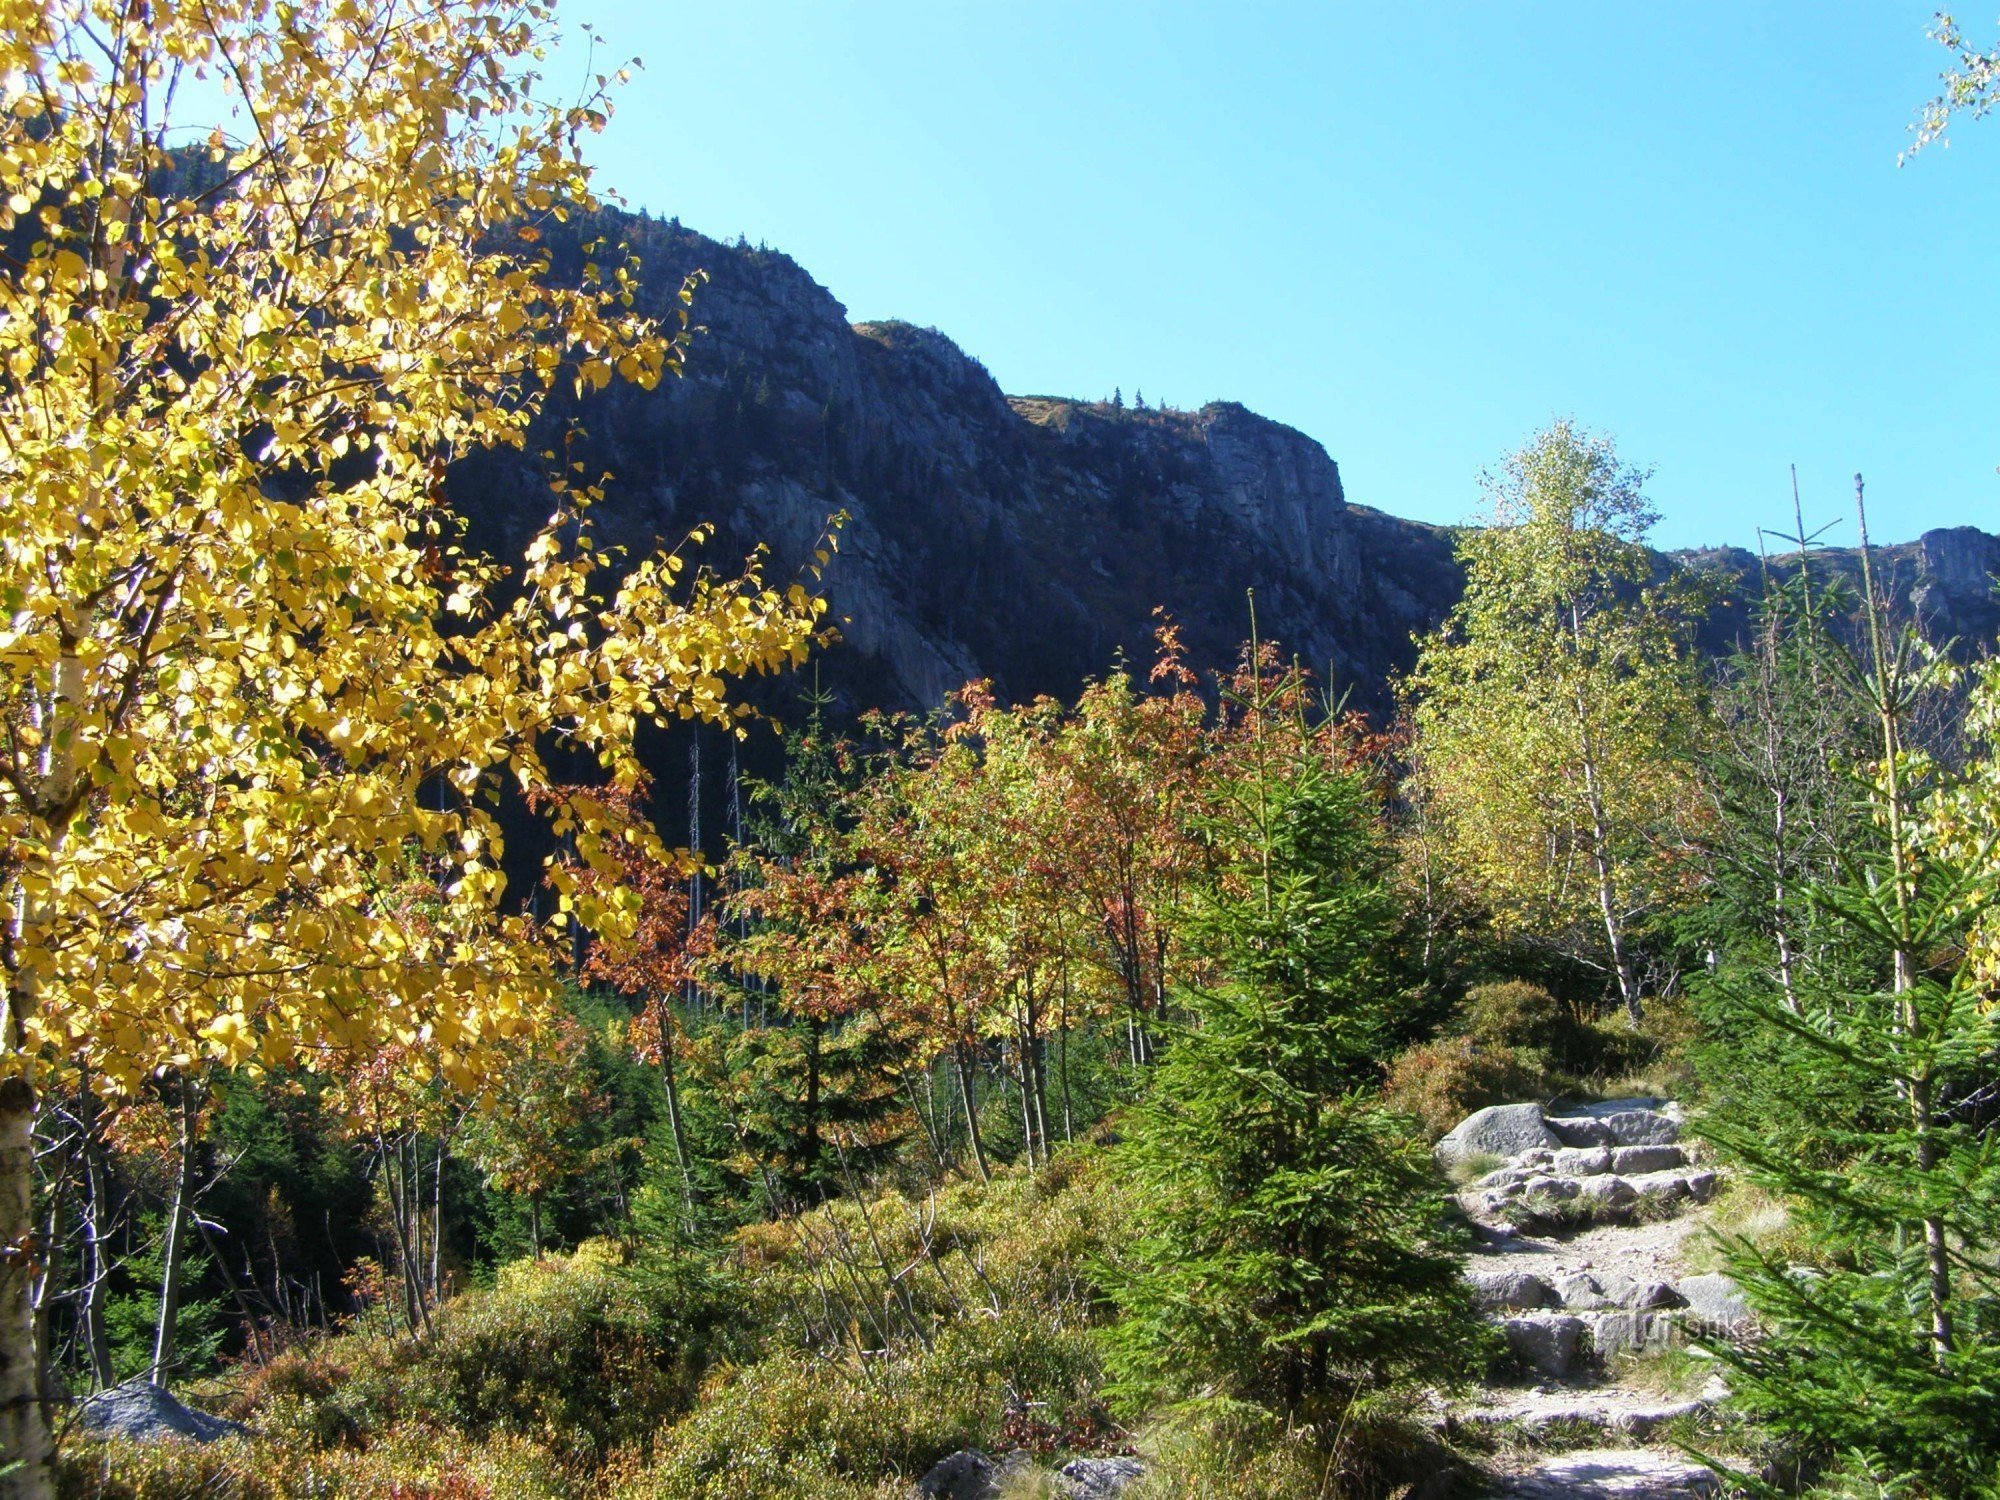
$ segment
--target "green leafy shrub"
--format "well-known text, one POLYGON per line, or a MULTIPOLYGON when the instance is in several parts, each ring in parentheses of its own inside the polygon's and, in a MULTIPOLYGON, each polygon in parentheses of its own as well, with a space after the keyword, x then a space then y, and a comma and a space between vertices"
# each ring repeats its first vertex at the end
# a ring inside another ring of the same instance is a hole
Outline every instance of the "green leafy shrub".
POLYGON ((403 1380, 407 1402, 471 1433, 510 1432, 534 1438, 567 1458, 589 1461, 620 1443, 640 1440, 691 1405, 699 1385, 701 1356, 709 1333, 722 1321, 720 1284, 689 1266, 678 1306, 643 1295, 638 1281, 604 1252, 588 1245, 571 1257, 519 1262, 504 1268, 492 1290, 465 1294, 439 1310, 434 1339, 417 1346, 418 1358, 403 1380))
POLYGON ((253 1461, 251 1444, 236 1439, 205 1445, 182 1443, 134 1443, 83 1436, 64 1443, 59 1452, 56 1477, 59 1500, 183 1500, 196 1495, 229 1494, 244 1500, 274 1500, 279 1492, 273 1479, 259 1471, 263 1466, 253 1461))
POLYGON ((1000 1448, 1012 1412, 1032 1405, 1049 1421, 1085 1422, 1094 1412, 1099 1363, 1089 1332, 1026 1309, 1006 1309, 994 1315, 953 1320, 929 1346, 910 1344, 859 1362, 785 1349, 713 1381, 692 1416, 659 1440, 651 1470, 618 1491, 622 1500, 787 1500, 794 1496, 871 1496, 884 1482, 913 1480, 940 1458, 963 1447, 1000 1448))
POLYGON ((1654 998, 1647 1006, 1643 1025, 1637 1032, 1617 1023, 1596 1028, 1611 1040, 1602 1073, 1617 1091, 1686 1100, 1699 1097, 1700 1081, 1694 1057, 1704 1028, 1697 1010, 1687 995, 1679 994, 1654 998))
MULTIPOLYGON (((1667 1005, 1670 1037, 1649 1022, 1646 1031, 1636 1030, 1622 1018, 1602 1023, 1584 1019, 1542 987, 1519 979, 1474 986, 1466 995, 1436 1052, 1412 1059, 1409 1071, 1420 1076, 1427 1068, 1441 1070, 1434 1084, 1413 1076, 1403 1084, 1413 1103, 1434 1101, 1432 1113, 1415 1110, 1428 1123, 1442 1120, 1445 1100, 1479 1098, 1471 1107, 1585 1091, 1659 1061, 1664 1040, 1681 1039, 1683 1012, 1667 1005), (1458 1042, 1463 1050, 1453 1053, 1450 1043, 1458 1042)), ((1445 1129, 1471 1111, 1467 1108, 1442 1125, 1445 1129)))
POLYGON ((588 1244, 570 1256, 518 1262, 502 1268, 493 1288, 465 1292, 436 1311, 434 1335, 421 1340, 374 1335, 339 1338, 314 1351, 285 1354, 244 1378, 231 1414, 308 1449, 372 1444, 378 1435, 412 1421, 436 1422, 480 1440, 503 1434, 530 1440, 573 1468, 592 1469, 620 1446, 640 1445, 691 1406, 707 1363, 728 1337, 732 1292, 721 1270, 688 1254, 663 1249, 629 1267, 606 1245, 588 1244))
POLYGON ((955 1181, 919 1198, 888 1191, 831 1203, 791 1221, 744 1226, 731 1239, 738 1274, 752 1299, 747 1319, 765 1332, 765 1357, 723 1369, 708 1381, 692 1414, 658 1439, 652 1460, 610 1486, 620 1500, 850 1500, 907 1493, 909 1481, 958 1448, 1067 1450, 1099 1443, 1110 1424, 1097 1395, 1101 1374, 1094 1329, 1104 1306, 1093 1269, 1124 1235, 1126 1200, 1097 1152, 1079 1148, 1060 1150, 1045 1169, 1001 1171, 990 1183, 955 1181))
MULTIPOLYGON (((329 1344, 283 1351, 261 1366, 252 1367, 229 1394, 223 1412, 239 1421, 253 1422, 260 1433, 315 1449, 359 1441, 362 1435, 358 1423, 340 1396, 353 1371, 350 1364, 334 1359, 329 1344)), ((370 1347, 355 1340, 356 1347, 370 1347)))
POLYGON ((1404 1051, 1392 1061, 1384 1087, 1384 1100, 1395 1109, 1418 1118, 1432 1137, 1442 1136, 1470 1114, 1487 1106, 1541 1097, 1547 1080, 1543 1072, 1530 1066, 1510 1047, 1502 1043, 1479 1044, 1466 1037, 1447 1037, 1420 1044, 1404 1051))
POLYGON ((1501 1045, 1513 1049, 1540 1067, 1568 1065, 1579 1048, 1579 1033, 1584 1026, 1557 1000, 1540 986, 1517 980, 1480 985, 1469 990, 1461 1007, 1458 1029, 1465 1036, 1482 1045, 1501 1045))
POLYGON ((1176 1500, 1195 1494, 1211 1500, 1290 1500, 1293 1496, 1321 1494, 1325 1458, 1303 1435, 1262 1412, 1242 1411, 1225 1417, 1212 1412, 1160 1424, 1148 1437, 1145 1475, 1127 1492, 1126 1500, 1176 1500))
POLYGON ((1406 1417, 1363 1401, 1332 1431, 1287 1425, 1269 1415, 1245 1408, 1184 1413, 1151 1429, 1142 1443, 1147 1472, 1126 1494, 1126 1500, 1294 1500, 1305 1495, 1364 1500, 1395 1495, 1403 1500, 1431 1500, 1467 1489, 1469 1466, 1406 1417))
POLYGON ((1015 1306, 1039 1308, 1074 1324, 1100 1317, 1101 1300, 1093 1269, 1122 1236, 1129 1206, 1095 1150, 1064 1147, 1038 1174, 1018 1168, 997 1173, 990 1183, 958 1180, 920 1197, 889 1191, 833 1202, 793 1220, 746 1226, 731 1241, 755 1326, 781 1331, 801 1347, 834 1348, 852 1323, 866 1347, 909 1338, 921 1342, 955 1319, 1015 1306))
POLYGON ((724 1465, 696 1470, 683 1466, 671 1473, 651 1472, 612 1492, 616 1500, 716 1500, 906 1500, 911 1490, 908 1480, 884 1480, 873 1484, 841 1476, 820 1455, 745 1448, 724 1465))

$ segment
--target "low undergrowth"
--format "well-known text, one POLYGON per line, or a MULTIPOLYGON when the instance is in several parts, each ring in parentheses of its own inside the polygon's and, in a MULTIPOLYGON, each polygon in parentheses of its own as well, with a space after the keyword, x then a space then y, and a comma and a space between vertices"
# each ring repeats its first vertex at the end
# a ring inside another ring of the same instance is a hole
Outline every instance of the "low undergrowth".
POLYGON ((567 1500, 576 1493, 572 1476, 548 1449, 525 1438, 497 1436, 478 1441, 448 1427, 410 1422, 369 1433, 366 1442, 323 1447, 300 1442, 295 1433, 281 1430, 202 1445, 173 1441, 146 1443, 77 1437, 65 1444, 59 1461, 58 1490, 64 1500, 274 1500, 567 1500))
POLYGON ((1219 1500, 1274 1500, 1295 1495, 1444 1495, 1466 1470, 1407 1417, 1409 1401, 1378 1396, 1355 1402, 1338 1430, 1291 1429, 1252 1408, 1195 1405, 1159 1420, 1121 1424, 1105 1397, 1100 1336, 1111 1309, 1096 1279, 1127 1231, 1127 1196, 1097 1154, 1076 1150, 1039 1171, 1000 1172, 989 1185, 959 1180, 919 1197, 886 1190, 736 1231, 715 1247, 629 1250, 607 1242, 504 1267, 491 1287, 465 1292, 438 1309, 428 1338, 355 1331, 301 1346, 189 1393, 198 1402, 248 1424, 251 1434, 207 1446, 73 1438, 60 1463, 61 1500, 513 1500, 899 1500, 936 1460, 960 1448, 1029 1453, 1038 1463, 1006 1480, 1009 1500, 1033 1500, 1054 1465, 1079 1454, 1141 1453, 1149 1472, 1131 1500, 1199 1495, 1219 1500))

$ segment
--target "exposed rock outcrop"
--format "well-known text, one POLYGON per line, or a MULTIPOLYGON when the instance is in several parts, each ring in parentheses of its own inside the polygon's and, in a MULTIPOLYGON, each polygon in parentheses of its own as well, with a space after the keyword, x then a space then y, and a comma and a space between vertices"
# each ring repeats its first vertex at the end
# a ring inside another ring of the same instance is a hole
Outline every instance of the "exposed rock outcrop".
MULTIPOLYGON (((1448 533, 1350 506, 1335 462, 1316 440, 1227 401, 1186 412, 1004 394, 985 369, 942 333, 895 322, 850 324, 836 299, 786 256, 744 246, 728 247, 656 220, 624 218, 577 229, 628 238, 644 258, 643 299, 662 310, 685 272, 706 270, 693 307, 701 326, 682 379, 648 392, 615 385, 577 408, 587 433, 570 455, 616 477, 594 517, 606 539, 640 549, 714 520, 729 548, 769 539, 785 568, 806 556, 831 512, 850 515, 827 586, 849 646, 828 656, 827 673, 860 702, 926 709, 971 676, 991 676, 1004 697, 1072 692, 1123 653, 1148 660, 1156 606, 1173 610, 1195 661, 1224 665, 1249 630, 1244 590, 1255 588, 1263 632, 1378 705, 1388 672, 1411 659, 1411 635, 1440 619, 1460 586, 1448 533)), ((535 469, 509 455, 478 455, 457 466, 447 485, 482 543, 516 545, 550 510, 535 469)), ((575 253, 557 246, 559 271, 575 253)))
POLYGON ((1003 1479, 1012 1466, 1005 1460, 996 1462, 977 1449, 965 1449, 949 1454, 931 1467, 915 1484, 915 1494, 919 1500, 999 1500, 1003 1479))
MULTIPOLYGON (((917 1500, 997 1500, 1012 1485, 1033 1487, 1048 1480, 1025 1452, 1013 1452, 996 1461, 974 1448, 951 1453, 931 1467, 913 1488, 917 1500)), ((1090 1457, 1074 1459, 1061 1465, 1052 1476, 1055 1492, 1065 1500, 1116 1500, 1144 1473, 1142 1463, 1130 1457, 1090 1457)))
POLYGON ((1489 1157, 1512 1157, 1536 1150, 1553 1151, 1561 1144, 1538 1105, 1525 1103, 1486 1107, 1474 1113, 1447 1134, 1433 1147, 1438 1160, 1447 1165, 1489 1157))
POLYGON ((245 1432, 243 1425, 187 1406, 168 1390, 139 1377, 87 1397, 78 1405, 78 1423, 87 1431, 139 1441, 179 1440, 207 1443, 245 1432))
POLYGON ((1065 1500, 1116 1500, 1141 1477, 1144 1468, 1138 1460, 1127 1457, 1075 1459, 1058 1468, 1056 1479, 1057 1489, 1065 1500))
POLYGON ((2000 593, 1996 593, 1996 579, 2000 579, 2000 537, 1969 526, 1928 531, 1919 538, 1917 576, 1910 593, 1919 617, 1932 622, 1932 634, 1949 633, 1969 640, 1989 642, 2000 636, 2000 593))

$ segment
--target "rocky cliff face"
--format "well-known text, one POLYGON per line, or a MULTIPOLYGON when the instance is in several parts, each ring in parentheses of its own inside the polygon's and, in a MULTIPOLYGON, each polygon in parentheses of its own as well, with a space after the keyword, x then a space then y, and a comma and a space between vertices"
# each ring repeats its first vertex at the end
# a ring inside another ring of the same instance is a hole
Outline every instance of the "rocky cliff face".
MULTIPOLYGON (((1873 558, 1876 581, 1897 611, 1915 620, 1926 637, 1968 659, 2000 648, 2000 538, 1968 526, 1926 531, 1917 541, 1878 547, 1873 558)), ((1670 553, 1662 558, 1662 566, 1683 566, 1718 578, 1718 600, 1702 634, 1701 645, 1716 655, 1728 650, 1746 621, 1767 574, 1789 578, 1801 564, 1797 554, 1764 559, 1740 547, 1670 553)), ((1828 548, 1814 551, 1810 564, 1817 574, 1841 578, 1856 598, 1862 586, 1861 557, 1856 549, 1828 548)))
POLYGON ((1911 596, 1914 607, 1933 634, 1954 636, 1970 644, 1991 644, 2000 639, 2000 592, 1996 592, 1996 582, 2000 582, 2000 537, 1967 526, 1925 532, 1918 541, 1911 596))
MULTIPOLYGON (((646 293, 663 307, 686 272, 707 271, 694 311, 702 326, 683 378, 650 393, 615 387, 572 412, 584 429, 568 454, 617 476, 597 520, 608 539, 638 548, 676 539, 699 520, 719 523, 722 550, 770 540, 781 568, 806 557, 833 512, 848 513, 828 588, 845 641, 824 659, 829 681, 854 703, 927 708, 972 676, 990 677, 1005 697, 1068 692, 1123 654, 1145 660, 1157 606, 1171 609, 1197 662, 1222 665, 1248 632, 1247 590, 1255 589, 1260 628, 1366 704, 1381 705, 1388 676, 1412 658, 1411 636, 1441 619, 1462 584, 1448 532, 1350 504, 1335 463, 1315 440, 1228 402, 1193 411, 1130 409, 1050 397, 1007 397, 982 366, 940 333, 899 323, 850 324, 837 300, 787 257, 740 244, 731 248, 662 222, 636 218, 578 228, 628 240, 644 259, 646 293)), ((1942 630, 1992 640, 2000 619, 1985 579, 2000 568, 2000 540, 1964 527, 1893 552, 1906 596, 1942 630)), ((539 474, 514 456, 482 456, 458 466, 451 490, 481 543, 514 545, 550 508, 539 474)), ((1727 551, 1683 559, 1724 570, 1754 589, 1756 559, 1727 551)))
MULTIPOLYGON (((580 456, 617 476, 597 520, 608 539, 637 547, 677 537, 698 520, 720 523, 724 546, 770 540, 785 566, 807 555, 830 514, 848 513, 828 588, 844 639, 824 668, 855 699, 927 708, 972 676, 990 676, 1003 694, 1068 693, 1123 653, 1142 661, 1150 655, 1155 607, 1171 609, 1197 661, 1225 663, 1248 632, 1247 590, 1255 589, 1261 630, 1372 702, 1410 651, 1410 636, 1440 617, 1459 587, 1448 533, 1348 504, 1334 460, 1312 439, 1228 402, 1195 411, 1134 410, 1054 398, 1008 398, 981 365, 939 333, 899 323, 849 324, 839 303, 787 257, 741 246, 730 248, 671 226, 638 219, 619 227, 643 255, 650 294, 664 297, 688 270, 708 271, 695 305, 702 326, 683 378, 651 393, 616 388, 583 404, 580 456)), ((483 543, 513 545, 549 508, 534 469, 507 455, 469 460, 453 474, 453 496, 483 543)))

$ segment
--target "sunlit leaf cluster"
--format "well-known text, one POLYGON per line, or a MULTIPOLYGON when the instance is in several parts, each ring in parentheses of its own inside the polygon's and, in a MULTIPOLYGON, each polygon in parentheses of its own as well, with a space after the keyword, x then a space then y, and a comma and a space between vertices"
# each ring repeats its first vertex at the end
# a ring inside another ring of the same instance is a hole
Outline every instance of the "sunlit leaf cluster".
MULTIPOLYGON (((595 206, 579 146, 606 119, 608 78, 564 105, 545 104, 536 68, 551 33, 545 4, 66 0, 0 11, 0 614, 0 875, 11 920, 3 955, 8 1069, 82 1063, 111 1088, 196 1062, 333 1065, 395 1042, 461 1084, 478 1085, 480 1050, 525 1028, 549 985, 548 959, 504 896, 496 797, 552 788, 545 759, 557 745, 593 757, 607 783, 632 786, 636 727, 676 717, 728 722, 730 680, 801 659, 821 607, 805 586, 699 576, 681 554, 615 561, 593 551, 586 523, 593 476, 557 469, 550 517, 514 568, 467 551, 439 493, 447 464, 484 445, 520 445, 557 381, 588 391, 618 377, 649 385, 678 367, 684 336, 637 310, 633 259, 604 246, 570 283, 552 274, 537 226, 595 206), (221 98, 215 119, 186 103, 221 98)), ((608 869, 605 841, 652 838, 606 798, 559 798, 551 816, 588 865, 608 869)), ((616 882, 582 885, 555 871, 582 922, 615 928, 632 918, 616 882)))

